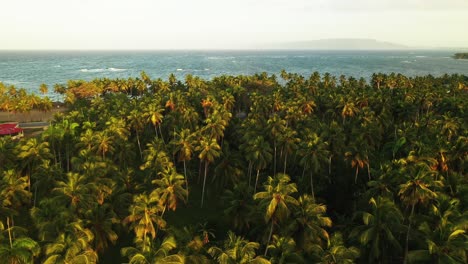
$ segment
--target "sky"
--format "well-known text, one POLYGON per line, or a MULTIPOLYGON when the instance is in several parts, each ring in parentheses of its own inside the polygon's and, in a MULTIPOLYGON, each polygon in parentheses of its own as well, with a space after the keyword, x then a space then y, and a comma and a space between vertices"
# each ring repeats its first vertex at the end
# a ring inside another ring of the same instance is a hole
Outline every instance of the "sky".
POLYGON ((366 38, 396 43, 414 47, 468 47, 468 0, 168 0, 164 1, 158 0, 0 0, 0 49, 6 50, 17 49, 78 49, 82 50, 95 49, 246 49, 267 47, 271 44, 333 38, 366 38))

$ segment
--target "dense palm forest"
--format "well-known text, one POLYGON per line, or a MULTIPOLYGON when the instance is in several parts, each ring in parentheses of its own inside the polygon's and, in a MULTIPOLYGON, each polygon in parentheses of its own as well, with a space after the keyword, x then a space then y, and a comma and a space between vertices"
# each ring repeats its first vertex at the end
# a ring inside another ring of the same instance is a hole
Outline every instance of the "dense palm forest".
MULTIPOLYGON (((400 74, 374 74, 369 82, 364 79, 315 73, 308 77, 282 71, 279 77, 264 73, 251 76, 220 76, 207 81, 188 74, 183 81, 172 75, 166 80, 153 80, 143 72, 138 78, 73 81, 53 87, 56 92, 62 94, 69 110, 64 114, 57 114, 49 127, 39 136, 13 141, 7 136, 0 139, 0 263, 327 263, 466 263, 468 246, 467 122, 468 76, 458 75, 406 77, 400 74)), ((14 106, 21 107, 13 100, 24 101, 25 111, 41 105, 26 99, 36 97, 18 93, 14 87, 3 86, 0 102, 3 110, 15 112, 14 106)))

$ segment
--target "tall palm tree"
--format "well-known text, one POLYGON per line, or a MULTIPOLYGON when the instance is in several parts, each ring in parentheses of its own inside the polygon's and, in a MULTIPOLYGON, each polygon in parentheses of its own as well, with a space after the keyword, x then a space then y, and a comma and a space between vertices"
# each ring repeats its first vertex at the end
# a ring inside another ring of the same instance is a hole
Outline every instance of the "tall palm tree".
POLYGON ((54 242, 50 243, 45 246, 45 253, 46 257, 43 263, 46 264, 60 264, 97 263, 98 259, 98 255, 95 250, 92 249, 91 244, 94 238, 93 233, 89 230, 82 227, 81 223, 75 222, 67 226, 66 230, 57 237, 54 242))
POLYGON ((167 208, 171 210, 175 211, 179 200, 185 202, 188 194, 186 189, 183 188, 185 181, 183 176, 177 173, 174 167, 170 167, 165 169, 159 174, 161 178, 153 180, 152 183, 157 186, 153 192, 155 193, 150 196, 156 195, 154 196, 159 197, 159 203, 163 210, 161 216, 161 218, 167 208))
MULTIPOLYGON (((35 138, 31 138, 26 141, 24 145, 20 144, 19 147, 18 157, 23 161, 23 167, 27 168, 28 182, 28 189, 31 190, 31 176, 37 164, 43 160, 43 159, 47 159, 51 157, 49 146, 48 142, 40 142, 35 138)), ((36 196, 37 190, 37 186, 34 191, 34 202, 36 196)), ((33 205, 35 206, 35 202, 33 205)))
POLYGON ((12 240, 11 239, 9 244, 0 243, 0 258, 2 261, 2 263, 9 264, 19 264, 34 263, 34 257, 37 257, 40 253, 40 247, 38 243, 32 239, 28 237, 20 237, 12 240))
POLYGON ((171 143, 174 147, 174 154, 178 153, 178 161, 182 161, 183 162, 184 170, 184 175, 186 182, 186 188, 188 193, 188 182, 187 173, 186 162, 191 160, 192 158, 193 153, 194 149, 192 141, 194 136, 189 129, 182 129, 179 133, 176 132, 174 136, 174 140, 171 140, 170 145, 171 143))
MULTIPOLYGON (((398 194, 402 202, 406 205, 411 207, 410 214, 408 218, 408 225, 406 237, 405 256, 404 263, 407 263, 408 257, 408 248, 413 217, 415 206, 419 204, 423 205, 432 199, 437 197, 437 193, 431 190, 431 184, 428 178, 433 174, 421 168, 416 176, 405 183, 400 185, 400 189, 398 194)), ((434 180, 432 184, 442 184, 434 180)))
POLYGON ((234 185, 232 190, 226 189, 222 197, 223 204, 227 205, 226 206, 224 212, 225 216, 232 221, 233 227, 237 230, 244 230, 249 229, 250 225, 252 221, 252 214, 254 211, 255 205, 251 195, 252 191, 250 187, 244 182, 234 185))
POLYGON ((324 250, 321 249, 319 253, 320 262, 316 263, 325 264, 351 264, 355 263, 357 258, 359 257, 360 253, 359 249, 355 247, 346 247, 343 240, 341 233, 335 232, 331 237, 330 241, 330 245, 324 250))
POLYGON ((259 243, 253 242, 246 240, 242 237, 236 235, 229 230, 227 239, 223 242, 223 248, 215 247, 211 247, 207 252, 220 264, 235 264, 233 263, 244 264, 248 263, 257 264, 267 264, 271 262, 256 255, 256 250, 260 247, 259 243))
POLYGON ((130 207, 130 214, 123 221, 124 224, 129 223, 134 230, 137 239, 143 240, 143 251, 146 251, 147 235, 151 235, 152 240, 156 238, 157 228, 161 228, 165 227, 166 223, 159 215, 163 208, 160 206, 158 204, 159 197, 152 195, 140 194, 135 196, 134 197, 133 203, 130 207))
POLYGON ((325 215, 327 209, 325 205, 316 203, 314 198, 306 194, 304 194, 298 198, 298 204, 294 209, 292 214, 293 216, 287 229, 291 231, 299 247, 306 249, 311 245, 315 245, 318 247, 324 247, 329 244, 329 234, 325 228, 333 226, 330 218, 325 215))
POLYGON ((171 236, 167 236, 161 243, 152 243, 147 247, 142 248, 129 247, 125 247, 121 249, 121 255, 126 257, 129 259, 129 263, 136 264, 142 264, 153 263, 157 264, 170 263, 178 264, 176 263, 184 264, 184 257, 180 255, 176 254, 170 254, 177 246, 175 239, 171 236))
POLYGON ((95 189, 95 185, 87 180, 86 176, 76 173, 67 173, 67 178, 63 181, 57 181, 56 186, 53 191, 57 193, 60 200, 63 201, 63 204, 76 212, 90 208, 93 203, 93 199, 95 202, 95 197, 93 197, 95 189))
POLYGON ((306 132, 306 140, 300 143, 299 151, 301 158, 300 163, 304 166, 304 170, 307 168, 310 172, 310 181, 312 198, 315 199, 315 196, 313 180, 313 174, 319 172, 322 166, 322 164, 328 162, 329 153, 328 148, 328 143, 322 139, 315 133, 310 133, 306 132))
POLYGON ((144 129, 144 125, 141 113, 138 109, 133 109, 129 114, 127 117, 128 123, 130 126, 135 132, 137 138, 137 142, 139 149, 140 153, 140 157, 143 158, 140 139, 140 134, 143 130, 144 129))
POLYGON ((115 244, 118 238, 118 234, 114 231, 115 227, 114 225, 120 222, 117 217, 117 216, 109 204, 105 204, 101 205, 96 204, 93 208, 85 213, 84 220, 84 225, 93 233, 94 239, 93 248, 98 252, 105 252, 103 251, 109 247, 109 243, 115 244))
POLYGON ((201 207, 203 207, 205 190, 206 180, 208 169, 209 164, 213 162, 216 158, 220 156, 220 151, 221 149, 217 142, 218 141, 214 138, 209 139, 205 137, 201 137, 200 144, 197 149, 199 152, 199 159, 204 162, 205 165, 204 170, 204 177, 202 191, 201 203, 201 207))
POLYGON ((372 263, 376 261, 384 263, 393 257, 396 257, 398 253, 402 251, 401 245, 398 240, 398 235, 403 233, 404 228, 403 223, 403 215, 393 201, 387 198, 379 197, 376 199, 372 198, 369 200, 370 212, 361 212, 363 225, 359 226, 350 233, 350 237, 359 237, 359 241, 368 250, 368 261, 372 263))
MULTIPOLYGON (((286 220, 290 213, 290 206, 298 205, 298 201, 290 195, 298 191, 295 183, 290 183, 290 179, 289 175, 278 173, 273 178, 269 176, 264 186, 266 191, 256 193, 254 196, 254 200, 260 199, 260 205, 266 209, 265 216, 266 223, 270 222, 271 226, 266 245, 269 244, 273 233, 274 225, 286 220)), ((266 247, 264 255, 267 255, 268 247, 266 247)))
POLYGON ((252 156, 253 154, 254 162, 256 165, 256 171, 257 171, 255 183, 254 188, 254 192, 255 194, 256 190, 258 182, 260 170, 264 169, 271 160, 272 159, 271 148, 267 141, 266 142, 262 136, 258 136, 253 142, 252 147, 250 150, 252 156))
POLYGON ((273 235, 272 243, 268 246, 271 257, 269 261, 273 264, 299 263, 305 263, 303 258, 296 250, 296 244, 293 238, 287 237, 281 237, 277 235, 273 235))

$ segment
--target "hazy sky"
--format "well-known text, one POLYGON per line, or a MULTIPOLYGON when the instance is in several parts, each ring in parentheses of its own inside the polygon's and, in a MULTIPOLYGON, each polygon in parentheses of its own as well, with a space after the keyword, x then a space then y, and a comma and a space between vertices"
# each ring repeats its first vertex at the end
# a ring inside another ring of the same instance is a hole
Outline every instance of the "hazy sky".
POLYGON ((420 47, 468 47, 468 0, 168 0, 164 1, 158 0, 0 0, 0 49, 153 49, 222 48, 256 48, 266 46, 270 43, 301 41, 330 38, 369 38, 420 47))

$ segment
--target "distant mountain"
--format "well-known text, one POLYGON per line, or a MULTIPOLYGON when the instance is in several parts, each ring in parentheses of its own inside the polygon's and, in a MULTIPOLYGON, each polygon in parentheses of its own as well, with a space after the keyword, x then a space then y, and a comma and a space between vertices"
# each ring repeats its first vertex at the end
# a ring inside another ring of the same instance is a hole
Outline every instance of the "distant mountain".
POLYGON ((380 41, 373 39, 321 39, 319 40, 305 41, 284 43, 275 45, 271 48, 286 49, 301 49, 324 50, 395 50, 410 49, 410 47, 403 45, 387 42, 380 41))

